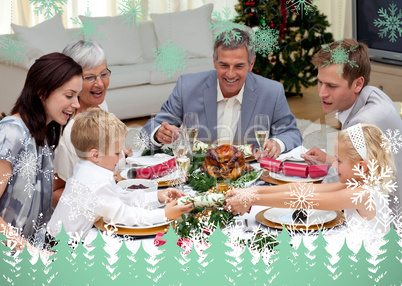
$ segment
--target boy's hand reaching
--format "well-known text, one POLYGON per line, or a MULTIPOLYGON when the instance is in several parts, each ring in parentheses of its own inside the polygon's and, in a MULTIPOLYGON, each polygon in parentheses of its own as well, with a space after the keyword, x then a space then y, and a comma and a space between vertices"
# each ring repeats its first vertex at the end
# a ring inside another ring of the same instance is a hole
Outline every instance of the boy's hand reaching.
POLYGON ((173 219, 175 219, 179 217, 183 214, 184 214, 188 213, 194 209, 193 204, 183 205, 177 205, 177 201, 175 200, 166 205, 165 209, 164 207, 165 213, 165 217, 170 220, 173 219))
POLYGON ((167 189, 159 191, 158 194, 158 199, 161 204, 168 203, 172 201, 185 195, 183 192, 177 189, 173 188, 167 188, 167 189))

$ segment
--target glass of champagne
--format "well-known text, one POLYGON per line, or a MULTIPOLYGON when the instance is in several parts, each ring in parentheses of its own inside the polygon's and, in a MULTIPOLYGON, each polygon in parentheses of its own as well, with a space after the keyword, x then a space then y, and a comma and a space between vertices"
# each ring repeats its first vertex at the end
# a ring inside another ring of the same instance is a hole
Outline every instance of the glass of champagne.
POLYGON ((264 148, 265 145, 268 140, 269 136, 270 125, 269 124, 269 116, 265 114, 257 114, 254 120, 254 124, 255 136, 260 148, 261 155, 263 154, 264 148))
POLYGON ((199 125, 198 114, 194 112, 188 112, 190 113, 185 113, 183 121, 183 128, 186 132, 188 138, 191 151, 193 151, 194 144, 196 139, 198 135, 199 125))
POLYGON ((177 129, 172 132, 172 147, 175 157, 176 165, 179 172, 180 178, 180 183, 182 191, 184 192, 184 184, 186 180, 187 173, 189 169, 190 165, 191 157, 192 154, 187 136, 185 132, 181 129, 177 129))

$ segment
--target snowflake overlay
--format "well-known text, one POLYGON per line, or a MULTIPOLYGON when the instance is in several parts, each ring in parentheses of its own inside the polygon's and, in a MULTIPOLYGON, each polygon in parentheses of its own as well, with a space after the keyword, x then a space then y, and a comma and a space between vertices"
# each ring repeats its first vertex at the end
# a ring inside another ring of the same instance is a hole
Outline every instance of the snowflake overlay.
POLYGON ((25 44, 21 42, 16 39, 14 39, 10 36, 8 35, 2 38, 2 42, 0 42, 0 62, 6 61, 6 65, 12 65, 10 66, 16 65, 20 62, 22 62, 26 54, 25 48, 26 48, 25 44))
POLYGON ((77 180, 73 179, 71 182, 71 193, 63 195, 60 199, 62 202, 70 206, 71 210, 68 218, 71 220, 75 220, 78 216, 82 215, 88 219, 92 221, 95 219, 94 210, 97 207, 106 203, 103 199, 95 194, 94 189, 81 184, 77 180))
POLYGON ((157 49, 154 49, 154 68, 166 74, 170 78, 175 74, 185 69, 186 69, 185 58, 185 49, 181 48, 175 44, 169 39, 167 43, 164 44, 157 49))
POLYGON ((292 12, 296 12, 297 15, 299 15, 299 11, 305 11, 305 15, 306 15, 310 12, 312 12, 315 10, 317 3, 317 1, 313 0, 290 0, 286 1, 287 8, 291 10, 292 12))
POLYGON ((381 38, 388 37, 390 42, 395 43, 398 37, 396 33, 399 33, 399 37, 402 37, 402 11, 400 8, 398 14, 398 9, 395 3, 390 4, 388 9, 390 14, 388 15, 387 9, 381 8, 378 11, 379 16, 384 19, 378 18, 374 20, 374 26, 380 28, 380 32, 378 34, 381 38))
POLYGON ((251 203, 259 199, 257 195, 257 189, 253 188, 249 188, 247 189, 240 189, 233 198, 233 199, 237 201, 245 207, 247 207, 251 205, 251 203))
POLYGON ((401 135, 399 130, 395 130, 387 129, 385 134, 381 135, 382 142, 381 143, 381 147, 385 149, 387 153, 393 152, 391 153, 395 154, 398 154, 400 148, 401 150, 402 146, 402 135, 401 135))
POLYGON ((212 14, 212 20, 209 24, 209 27, 213 32, 215 39, 217 39, 219 35, 223 34, 223 43, 227 45, 231 42, 231 36, 236 40, 240 40, 241 36, 238 31, 235 30, 235 28, 239 29, 243 29, 243 25, 237 24, 232 21, 233 17, 231 14, 231 9, 227 6, 225 6, 222 13, 215 11, 212 14))
POLYGON ((272 29, 265 23, 263 23, 255 34, 255 37, 253 42, 255 50, 259 54, 264 57, 268 55, 271 52, 276 49, 278 49, 278 45, 279 31, 274 29, 272 29))
POLYGON ((30 4, 34 5, 38 5, 37 6, 34 10, 35 15, 44 14, 46 20, 47 19, 51 19, 54 15, 63 13, 63 9, 58 5, 63 5, 67 4, 67 0, 30 0, 30 4), (51 11, 54 10, 54 13, 51 11))
POLYGON ((342 40, 339 41, 337 41, 338 45, 338 47, 332 50, 330 48, 328 45, 322 45, 323 51, 332 53, 331 54, 331 59, 328 61, 324 61, 324 63, 321 67, 327 67, 332 64, 334 64, 338 65, 338 69, 337 72, 340 78, 342 76, 343 72, 342 66, 346 64, 349 64, 352 68, 354 67, 358 67, 358 66, 355 61, 353 61, 349 60, 349 56, 350 52, 354 52, 357 49, 358 45, 354 46, 351 47, 349 51, 341 46, 342 42, 342 40))
POLYGON ((137 24, 141 23, 147 20, 148 16, 148 6, 147 4, 143 4, 142 1, 128 0, 121 0, 124 2, 122 3, 117 3, 123 7, 118 7, 119 13, 117 14, 125 16, 124 17, 124 23, 128 23, 128 25, 132 25, 134 28, 136 23, 137 24))
POLYGON ((313 209, 314 206, 318 206, 320 204, 312 202, 313 198, 319 195, 318 193, 315 193, 315 189, 314 184, 310 183, 304 183, 298 182, 296 186, 296 184, 292 184, 289 188, 290 192, 287 192, 283 194, 288 195, 295 198, 295 200, 291 200, 289 203, 285 203, 285 205, 289 205, 290 208, 297 209, 313 209))
MULTIPOLYGON (((97 25, 103 22, 103 19, 94 20, 93 18, 84 20, 82 21, 77 17, 75 18, 69 18, 72 20, 73 24, 77 24, 80 28, 79 32, 75 33, 74 37, 78 38, 82 35, 86 41, 89 41, 91 37, 96 36, 101 39, 105 39, 104 35, 101 33, 97 31, 97 25)), ((85 14, 86 18, 91 16, 91 14, 88 8, 85 14)))

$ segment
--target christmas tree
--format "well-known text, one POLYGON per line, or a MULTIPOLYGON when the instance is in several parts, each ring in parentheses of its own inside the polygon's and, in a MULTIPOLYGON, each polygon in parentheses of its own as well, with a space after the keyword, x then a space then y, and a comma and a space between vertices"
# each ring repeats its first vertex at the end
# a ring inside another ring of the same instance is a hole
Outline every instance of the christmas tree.
POLYGON ((239 0, 239 4, 235 6, 238 15, 235 19, 235 23, 241 23, 247 25, 255 30, 255 35, 256 61, 252 72, 283 83, 287 94, 300 94, 302 86, 307 87, 313 86, 317 84, 315 67, 311 63, 312 56, 322 48, 321 45, 327 44, 334 41, 332 34, 325 31, 329 26, 326 16, 319 12, 314 5, 314 1, 305 1, 304 7, 295 5, 297 1, 281 0, 257 0, 253 1, 239 0))

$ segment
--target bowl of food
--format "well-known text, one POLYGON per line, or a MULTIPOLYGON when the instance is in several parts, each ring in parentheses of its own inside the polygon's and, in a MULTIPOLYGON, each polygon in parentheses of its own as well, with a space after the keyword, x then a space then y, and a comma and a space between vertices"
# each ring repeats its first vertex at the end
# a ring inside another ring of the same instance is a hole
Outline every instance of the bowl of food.
POLYGON ((119 186, 128 191, 142 190, 148 192, 156 191, 158 187, 158 183, 154 181, 150 180, 142 179, 127 179, 129 180, 124 180, 117 183, 119 186))

